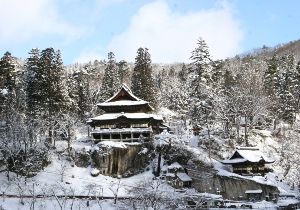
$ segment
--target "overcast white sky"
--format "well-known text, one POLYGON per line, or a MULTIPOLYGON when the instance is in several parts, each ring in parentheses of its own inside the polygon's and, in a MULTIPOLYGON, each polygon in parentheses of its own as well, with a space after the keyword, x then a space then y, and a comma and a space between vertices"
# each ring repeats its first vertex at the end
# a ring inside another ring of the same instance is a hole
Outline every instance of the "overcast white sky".
POLYGON ((41 49, 48 47, 53 47, 62 51, 65 65, 76 62, 84 62, 96 59, 105 59, 109 51, 114 52, 118 60, 124 59, 128 61, 134 61, 138 47, 148 47, 154 62, 189 62, 190 53, 196 46, 197 39, 201 36, 208 43, 212 56, 216 59, 230 57, 242 52, 265 45, 272 46, 299 38, 300 13, 296 10, 300 7, 300 1, 294 0, 281 1, 277 0, 254 0, 250 1, 234 0, 161 0, 154 1, 144 0, 27 0, 0 0, 0 52, 3 56, 5 51, 10 51, 15 57, 26 58, 31 48, 37 47, 41 49))

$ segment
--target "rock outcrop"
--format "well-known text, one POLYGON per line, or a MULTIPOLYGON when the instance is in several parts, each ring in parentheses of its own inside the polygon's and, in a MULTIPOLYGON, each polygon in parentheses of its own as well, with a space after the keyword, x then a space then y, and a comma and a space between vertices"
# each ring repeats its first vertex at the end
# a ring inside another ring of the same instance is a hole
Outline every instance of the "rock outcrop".
POLYGON ((130 176, 136 174, 142 170, 149 161, 154 148, 148 143, 128 143, 118 142, 105 144, 104 142, 100 142, 95 148, 92 152, 91 155, 93 167, 99 169, 102 174, 112 176, 120 176, 125 177, 130 176))

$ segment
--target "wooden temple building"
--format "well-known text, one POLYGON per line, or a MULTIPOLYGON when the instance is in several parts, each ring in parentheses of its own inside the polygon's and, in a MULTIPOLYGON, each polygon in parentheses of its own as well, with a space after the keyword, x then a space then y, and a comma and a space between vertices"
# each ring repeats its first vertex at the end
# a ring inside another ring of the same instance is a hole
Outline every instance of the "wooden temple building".
POLYGON ((233 169, 233 173, 236 173, 241 175, 248 174, 258 174, 263 175, 269 171, 270 170, 265 167, 265 164, 269 164, 275 162, 275 161, 270 159, 263 154, 258 148, 254 147, 237 147, 233 155, 228 159, 221 161, 224 164, 231 165, 233 169))
POLYGON ((92 128, 91 134, 92 138, 96 143, 102 141, 111 141, 132 142, 149 141, 152 137, 153 134, 157 134, 163 130, 163 118, 150 112, 154 110, 153 109, 148 102, 138 98, 131 91, 127 86, 123 84, 120 90, 113 96, 104 102, 97 104, 98 108, 102 109, 105 113, 99 116, 90 119, 88 123, 92 128))

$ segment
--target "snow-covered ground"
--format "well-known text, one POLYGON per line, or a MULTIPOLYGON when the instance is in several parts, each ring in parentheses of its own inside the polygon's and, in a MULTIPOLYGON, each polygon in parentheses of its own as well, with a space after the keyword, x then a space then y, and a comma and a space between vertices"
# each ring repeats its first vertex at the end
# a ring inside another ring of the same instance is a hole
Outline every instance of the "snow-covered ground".
MULTIPOLYGON (((84 168, 75 166, 68 161, 62 156, 54 152, 51 156, 51 163, 34 177, 30 178, 18 177, 15 173, 10 173, 10 181, 8 181, 5 172, 0 173, 0 193, 11 195, 45 195, 53 197, 45 199, 37 198, 35 202, 35 209, 61 209, 61 205, 65 205, 63 209, 71 209, 73 202, 73 209, 120 209, 120 206, 114 205, 112 199, 97 201, 98 200, 89 201, 88 206, 86 200, 78 199, 56 199, 55 196, 66 195, 77 195, 107 197, 113 198, 117 193, 117 197, 126 197, 135 196, 131 193, 145 183, 153 182, 154 175, 151 170, 146 170, 142 173, 128 178, 114 178, 100 174, 96 177, 90 176, 94 169, 90 167, 84 168)), ((176 144, 180 145, 197 156, 201 161, 214 167, 218 174, 224 176, 233 176, 246 179, 250 179, 257 182, 270 185, 277 186, 281 193, 284 194, 299 196, 296 191, 292 191, 290 186, 283 181, 277 173, 268 173, 266 177, 257 176, 249 177, 245 177, 229 172, 218 160, 208 157, 208 148, 203 144, 199 144, 199 137, 193 136, 190 130, 180 130, 175 131, 175 134, 164 133, 159 136, 159 144, 169 143, 168 139, 172 138, 172 144, 176 144)), ((279 142, 274 141, 270 131, 263 130, 255 130, 250 138, 252 143, 268 156, 272 156, 277 160, 281 159, 278 153, 274 153, 280 146, 279 142)), ((20 204, 20 198, 6 198, 2 197, 0 200, 0 206, 7 210, 22 209, 32 209, 33 202, 33 198, 24 198, 24 204, 20 204)), ((75 131, 76 138, 72 145, 72 149, 90 151, 94 146, 87 139, 86 135, 87 131, 86 127, 82 127, 75 131)), ((233 153, 233 149, 229 147, 226 141, 217 137, 212 136, 219 145, 223 145, 222 150, 223 157, 226 158, 233 153)), ((154 182, 162 182, 159 187, 159 191, 168 193, 177 196, 178 192, 164 181, 158 180, 154 180, 154 182)), ((253 208, 264 209, 275 209, 278 205, 265 201, 256 203, 252 203, 253 208)), ((60 141, 56 143, 56 151, 63 152, 67 147, 67 142, 60 141)), ((298 202, 293 199, 279 200, 279 204, 298 202)), ((279 166, 275 165, 275 172, 281 172, 279 166)), ((124 147, 123 142, 114 146, 124 147)), ((103 142, 108 146, 112 146, 109 142, 103 142)))

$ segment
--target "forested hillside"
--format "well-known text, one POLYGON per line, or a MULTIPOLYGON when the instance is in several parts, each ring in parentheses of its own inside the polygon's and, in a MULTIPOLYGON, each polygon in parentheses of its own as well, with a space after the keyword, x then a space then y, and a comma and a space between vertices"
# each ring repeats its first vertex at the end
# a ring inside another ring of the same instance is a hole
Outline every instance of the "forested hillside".
POLYGON ((108 53, 108 60, 97 60, 87 63, 64 66, 60 51, 49 48, 41 50, 35 49, 30 50, 27 60, 18 60, 8 52, 3 55, 0 62, 0 108, 1 162, 8 175, 11 171, 28 176, 33 176, 49 163, 48 155, 58 139, 67 141, 70 149, 76 129, 97 113, 96 104, 112 96, 123 82, 129 85, 137 96, 148 101, 159 110, 163 107, 175 111, 176 115, 166 120, 170 122, 181 120, 188 123, 196 136, 200 136, 201 141, 211 156, 217 159, 225 158, 220 149, 223 143, 233 149, 236 145, 255 146, 257 142, 253 137, 259 131, 268 130, 279 146, 273 150, 280 155, 278 162, 278 170, 291 182, 297 182, 300 175, 299 161, 299 135, 300 125, 299 121, 300 91, 300 42, 297 41, 271 48, 264 47, 250 53, 223 60, 213 60, 210 55, 209 49, 204 40, 200 38, 191 52, 190 63, 162 64, 152 64, 150 52, 147 48, 138 48, 134 64, 123 61, 117 61, 113 52, 108 53))

